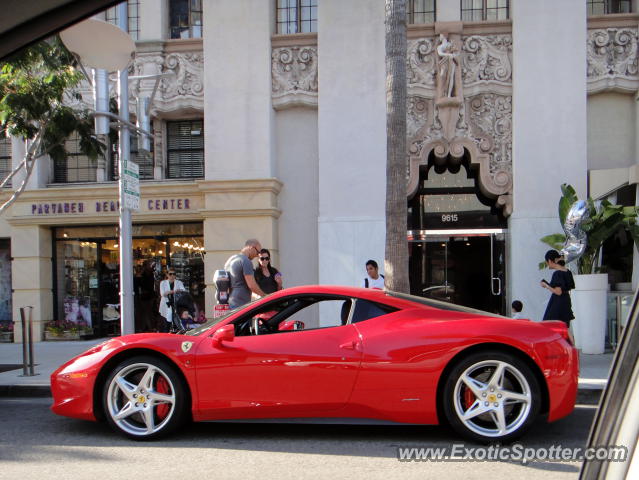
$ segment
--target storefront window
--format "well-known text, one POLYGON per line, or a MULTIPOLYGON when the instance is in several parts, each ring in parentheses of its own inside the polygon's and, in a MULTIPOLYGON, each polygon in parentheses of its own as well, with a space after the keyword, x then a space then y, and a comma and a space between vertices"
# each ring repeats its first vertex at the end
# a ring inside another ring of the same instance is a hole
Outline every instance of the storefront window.
POLYGON ((58 284, 57 299, 58 312, 57 320, 62 320, 89 328, 93 327, 93 320, 96 316, 99 302, 99 290, 97 256, 97 242, 71 240, 73 241, 61 242, 56 245, 56 254, 58 258, 63 260, 56 263, 58 284))
MULTIPOLYGON (((92 227, 64 227, 55 229, 56 249, 56 285, 57 319, 85 321, 93 325, 96 335, 119 334, 120 321, 119 304, 120 272, 118 234, 116 226, 96 226, 92 227)), ((197 315, 204 311, 204 249, 201 223, 187 224, 141 224, 132 226, 134 270, 134 315, 136 332, 158 330, 158 322, 165 321, 157 314, 159 306, 159 285, 169 267, 175 269, 178 277, 192 297, 197 315)))

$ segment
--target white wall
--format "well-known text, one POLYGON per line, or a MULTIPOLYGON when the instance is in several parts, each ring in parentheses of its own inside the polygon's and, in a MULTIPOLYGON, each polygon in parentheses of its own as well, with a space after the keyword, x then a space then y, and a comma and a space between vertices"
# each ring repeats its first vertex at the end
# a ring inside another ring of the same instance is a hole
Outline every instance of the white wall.
POLYGON ((636 114, 636 107, 633 95, 626 95, 618 93, 602 93, 588 97, 587 109, 588 115, 588 170, 628 167, 635 164, 636 114))
POLYGON ((384 2, 323 0, 319 4, 319 105, 318 116, 319 154, 319 283, 359 285, 365 273, 365 260, 372 258, 383 264, 385 229, 385 184, 386 138, 384 15, 384 2))
POLYGON ((209 0, 204 3, 204 23, 205 33, 203 41, 205 62, 204 92, 205 149, 206 153, 205 176, 206 180, 222 180, 272 177, 274 146, 272 141, 274 114, 271 104, 271 49, 270 38, 274 23, 274 2, 261 0, 209 0))
MULTIPOLYGON (((168 38, 169 10, 169 0, 140 0, 139 5, 139 20, 139 34, 138 41, 147 41, 160 40, 168 38)), ((203 9, 208 9, 208 4, 205 0, 203 9)))
POLYGON ((279 253, 279 264, 274 265, 283 272, 284 287, 318 283, 317 247, 318 243, 318 168, 317 141, 317 111, 303 108, 295 108, 276 112, 276 176, 284 184, 278 198, 278 205, 282 213, 278 221, 279 253))
POLYGON ((548 271, 540 272, 537 266, 548 247, 537 240, 544 235, 561 231, 557 211, 561 183, 568 182, 574 186, 582 198, 586 193, 587 162, 586 137, 586 3, 582 0, 539 0, 534 2, 518 1, 512 4, 513 36, 513 138, 514 208, 509 223, 509 276, 511 288, 510 298, 523 300, 525 314, 536 320, 541 320, 548 298, 548 291, 541 288, 538 283, 544 274, 549 279, 548 271))

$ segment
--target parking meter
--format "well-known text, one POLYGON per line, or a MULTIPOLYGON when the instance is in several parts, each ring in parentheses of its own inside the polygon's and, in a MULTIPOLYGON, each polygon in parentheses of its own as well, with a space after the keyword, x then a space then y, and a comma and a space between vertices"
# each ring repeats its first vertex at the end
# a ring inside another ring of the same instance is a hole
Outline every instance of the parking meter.
POLYGON ((228 304, 230 292, 230 277, 229 273, 225 270, 216 270, 213 277, 214 282, 216 289, 216 299, 218 304, 228 304))

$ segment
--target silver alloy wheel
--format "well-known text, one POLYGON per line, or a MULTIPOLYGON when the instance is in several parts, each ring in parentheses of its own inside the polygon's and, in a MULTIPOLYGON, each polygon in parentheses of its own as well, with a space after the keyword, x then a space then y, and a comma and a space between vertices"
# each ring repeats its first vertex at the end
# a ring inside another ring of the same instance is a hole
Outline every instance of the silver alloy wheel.
POLYGON ((460 375, 455 384, 453 400, 455 412, 463 425, 471 431, 484 437, 502 437, 518 430, 526 421, 530 414, 532 403, 532 394, 530 386, 524 374, 510 363, 499 360, 486 360, 474 364, 469 367, 460 375))
POLYGON ((116 425, 123 431, 129 434, 142 437, 150 435, 160 431, 168 424, 175 413, 176 398, 175 393, 175 387, 168 375, 155 365, 148 363, 137 363, 127 366, 115 374, 109 384, 107 395, 107 404, 108 414, 116 425), (168 391, 164 393, 157 391, 158 382, 165 382, 168 391), (158 408, 169 411, 159 413, 158 408))

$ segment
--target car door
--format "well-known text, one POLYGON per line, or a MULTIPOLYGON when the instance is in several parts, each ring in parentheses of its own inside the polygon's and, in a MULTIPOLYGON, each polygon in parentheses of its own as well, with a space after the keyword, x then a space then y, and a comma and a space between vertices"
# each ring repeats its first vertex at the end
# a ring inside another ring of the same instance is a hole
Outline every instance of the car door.
MULTIPOLYGON (((200 343, 197 354, 197 378, 199 402, 195 409, 205 418, 251 418, 312 416, 338 410, 345 405, 350 396, 359 370, 361 359, 361 344, 357 331, 353 325, 343 323, 341 318, 345 311, 333 314, 335 309, 321 309, 328 312, 331 318, 323 318, 316 328, 293 331, 278 331, 268 334, 236 336, 233 341, 220 344, 208 339, 200 343)), ((289 315, 290 304, 279 320, 300 318, 304 312, 296 311, 289 315)), ((337 304, 350 306, 352 302, 343 298, 322 298, 321 302, 333 301, 337 304)), ((315 307, 320 301, 306 300, 310 308, 315 307)))

